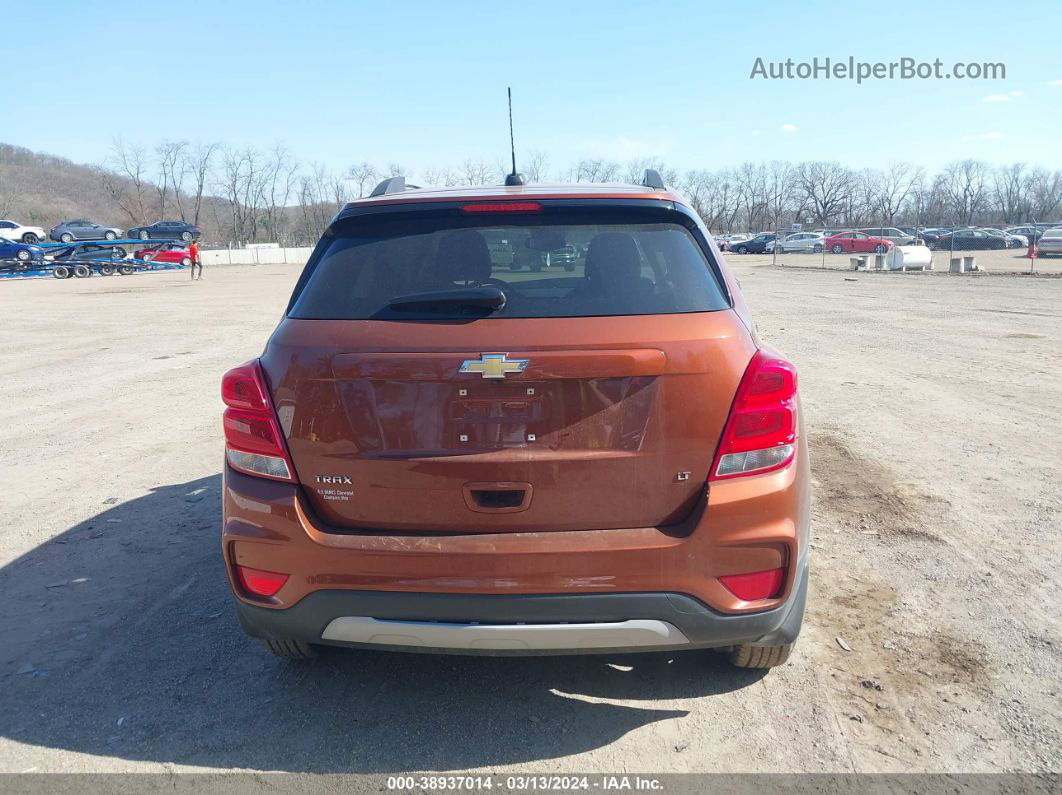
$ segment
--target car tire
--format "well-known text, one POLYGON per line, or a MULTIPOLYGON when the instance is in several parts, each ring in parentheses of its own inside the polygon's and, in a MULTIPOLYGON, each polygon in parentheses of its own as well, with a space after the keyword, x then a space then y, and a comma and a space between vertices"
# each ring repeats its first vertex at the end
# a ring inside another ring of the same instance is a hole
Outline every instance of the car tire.
POLYGON ((78 278, 86 278, 91 276, 92 272, 88 265, 78 264, 73 269, 74 276, 78 278))
POLYGON ((748 249, 746 246, 740 245, 736 250, 736 252, 743 255, 749 253, 748 249))
POLYGON ((754 646, 746 644, 739 645, 732 648, 729 655, 729 660, 732 665, 742 668, 762 669, 771 668, 784 664, 788 660, 794 644, 790 643, 776 646, 754 646))
POLYGON ((192 240, 192 234, 187 230, 181 233, 181 240, 186 242, 192 240))
POLYGON ((117 234, 112 231, 106 231, 104 237, 107 240, 113 240, 117 239, 117 234))
POLYGON ((260 643, 276 657, 289 660, 308 660, 316 657, 318 653, 315 647, 305 642, 296 640, 283 640, 259 639, 260 643))
POLYGON ((16 259, 21 262, 28 262, 32 257, 31 252, 20 248, 16 255, 16 259))
POLYGON ((134 273, 136 269, 133 265, 120 265, 118 268, 118 273, 121 275, 130 275, 134 273))
POLYGON ((36 234, 32 233, 25 233, 22 238, 22 242, 30 245, 34 245, 38 243, 40 239, 36 234))
POLYGON ((115 271, 115 266, 108 264, 101 264, 98 269, 99 274, 105 276, 109 276, 114 275, 115 271))
POLYGON ((53 272, 53 276, 58 279, 64 279, 69 278, 71 274, 70 270, 67 266, 63 265, 59 265, 54 268, 53 272))
POLYGON ((840 244, 833 244, 831 251, 835 254, 840 254, 844 253, 844 247, 840 244))
POLYGON ((818 253, 823 253, 823 246, 820 244, 815 244, 813 247, 813 253, 819 254, 818 253))
POLYGON ((71 233, 64 233, 60 235, 60 241, 64 243, 72 243, 74 239, 71 233))
POLYGON ((188 257, 183 257, 180 263, 183 267, 190 267, 193 261, 188 257))
POLYGON ((145 230, 141 230, 138 235, 139 239, 144 240, 148 240, 150 236, 148 232, 145 230))

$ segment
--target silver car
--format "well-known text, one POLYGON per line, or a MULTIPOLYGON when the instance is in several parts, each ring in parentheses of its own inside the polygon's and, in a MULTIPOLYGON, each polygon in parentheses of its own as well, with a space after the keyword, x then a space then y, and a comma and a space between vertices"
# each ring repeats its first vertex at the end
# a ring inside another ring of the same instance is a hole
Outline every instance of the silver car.
POLYGON ((1062 228, 1053 228, 1045 231, 1037 245, 1039 256, 1045 256, 1062 255, 1062 228))
POLYGON ((915 237, 897 228, 865 228, 857 230, 872 237, 877 237, 885 239, 897 246, 904 245, 910 245, 915 242, 915 237))
POLYGON ((767 252, 773 251, 776 247, 779 252, 789 253, 794 252, 811 252, 818 253, 822 252, 824 245, 824 239, 822 235, 814 232, 799 232, 788 235, 778 243, 768 243, 767 252))

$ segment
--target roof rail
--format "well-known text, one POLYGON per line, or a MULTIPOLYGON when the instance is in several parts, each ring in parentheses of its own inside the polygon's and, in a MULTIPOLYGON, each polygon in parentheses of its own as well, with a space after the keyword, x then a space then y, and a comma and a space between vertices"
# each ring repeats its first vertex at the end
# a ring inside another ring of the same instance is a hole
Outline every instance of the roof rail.
POLYGON ((663 190, 665 186, 660 174, 657 170, 649 168, 645 170, 644 179, 643 177, 642 185, 646 187, 663 190))

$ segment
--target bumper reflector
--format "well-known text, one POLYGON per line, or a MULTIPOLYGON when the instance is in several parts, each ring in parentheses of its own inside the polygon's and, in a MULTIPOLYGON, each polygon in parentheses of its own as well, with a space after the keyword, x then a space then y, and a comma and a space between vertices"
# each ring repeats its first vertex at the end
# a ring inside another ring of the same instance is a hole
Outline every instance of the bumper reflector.
POLYGON ((272 572, 236 565, 236 571, 240 584, 246 592, 257 596, 270 597, 276 594, 289 578, 288 574, 272 572))
POLYGON ((785 568, 779 568, 770 570, 734 575, 720 576, 720 580, 726 588, 739 598, 745 601, 751 601, 772 598, 778 596, 781 592, 785 577, 785 568))

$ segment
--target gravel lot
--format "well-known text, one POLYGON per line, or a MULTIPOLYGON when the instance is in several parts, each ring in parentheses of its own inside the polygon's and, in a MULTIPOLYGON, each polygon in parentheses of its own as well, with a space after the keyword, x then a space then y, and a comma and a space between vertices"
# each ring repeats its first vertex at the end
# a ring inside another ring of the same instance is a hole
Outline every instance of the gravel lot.
POLYGON ((790 664, 769 674, 730 669, 710 653, 510 659, 337 652, 302 668, 276 661, 239 633, 218 554, 220 439, 218 380, 224 369, 258 354, 285 304, 298 269, 284 266, 214 268, 195 284, 183 272, 0 284, 0 523, 0 772, 231 769, 328 772, 480 769, 486 771, 1041 771, 1062 769, 1062 635, 1059 615, 1062 497, 1057 439, 1062 398, 1062 279, 996 275, 888 274, 768 267, 769 257, 731 257, 765 339, 789 354, 800 366, 816 484, 812 586, 805 632, 790 664))

